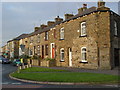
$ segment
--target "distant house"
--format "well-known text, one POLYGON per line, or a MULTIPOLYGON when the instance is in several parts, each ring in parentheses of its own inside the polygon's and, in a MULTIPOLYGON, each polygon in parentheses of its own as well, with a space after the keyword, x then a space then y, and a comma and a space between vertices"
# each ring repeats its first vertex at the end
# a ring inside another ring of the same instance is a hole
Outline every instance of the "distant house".
POLYGON ((82 7, 78 9, 78 13, 77 15, 69 14, 65 14, 65 20, 64 20, 58 16, 55 19, 55 21, 49 21, 48 20, 47 25, 42 25, 39 27, 35 27, 35 31, 29 34, 23 38, 19 39, 19 55, 26 54, 24 55, 35 56, 39 56, 43 59, 40 63, 41 66, 45 66, 43 63, 44 60, 45 62, 45 58, 51 58, 55 59, 55 64, 56 66, 69 67, 75 67, 91 69, 111 69, 116 67, 119 66, 120 62, 120 16, 112 11, 107 7, 105 7, 105 2, 101 1, 98 2, 98 7, 95 7, 87 8, 87 4, 83 4, 83 7, 82 7))
POLYGON ((13 39, 8 41, 7 44, 8 58, 18 58, 19 56, 19 51, 20 53, 19 47, 20 43, 19 45, 19 40, 26 37, 27 35, 28 34, 23 34, 13 39))

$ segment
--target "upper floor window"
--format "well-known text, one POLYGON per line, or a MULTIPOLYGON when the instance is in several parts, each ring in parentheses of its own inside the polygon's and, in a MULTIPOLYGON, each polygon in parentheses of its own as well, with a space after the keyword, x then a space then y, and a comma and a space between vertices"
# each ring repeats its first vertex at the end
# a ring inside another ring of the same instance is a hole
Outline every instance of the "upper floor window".
POLYGON ((86 47, 82 47, 81 50, 81 62, 87 62, 87 52, 86 47))
POLYGON ((114 35, 118 36, 116 35, 118 35, 117 23, 118 22, 114 21, 114 35))
POLYGON ((48 40, 48 32, 45 32, 45 40, 48 40))
POLYGON ((40 55, 40 45, 36 46, 38 47, 37 51, 37 55, 40 55))
POLYGON ((54 38, 56 39, 57 38, 56 33, 56 29, 54 29, 54 38))
POLYGON ((60 31, 60 39, 64 39, 64 28, 61 28, 60 31))
POLYGON ((64 48, 61 48, 60 51, 60 61, 64 61, 64 48))
POLYGON ((33 43, 33 37, 30 37, 30 43, 33 43))
POLYGON ((87 35, 86 28, 86 22, 82 22, 81 25, 81 36, 86 36, 87 35))
POLYGON ((37 41, 39 44, 40 40, 40 35, 38 33, 37 37, 37 41))

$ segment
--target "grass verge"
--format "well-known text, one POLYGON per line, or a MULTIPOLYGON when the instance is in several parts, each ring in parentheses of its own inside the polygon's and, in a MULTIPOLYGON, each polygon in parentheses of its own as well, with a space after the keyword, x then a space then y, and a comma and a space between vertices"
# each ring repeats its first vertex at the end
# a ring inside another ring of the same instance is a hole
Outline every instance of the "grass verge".
POLYGON ((84 82, 96 84, 97 83, 118 83, 118 79, 120 79, 120 76, 114 75, 101 74, 91 73, 84 73, 74 72, 76 73, 72 72, 65 72, 67 73, 63 72, 62 73, 58 72, 54 72, 52 73, 12 73, 11 76, 22 79, 24 79, 36 81, 42 81, 57 82, 74 82, 79 83, 84 82))

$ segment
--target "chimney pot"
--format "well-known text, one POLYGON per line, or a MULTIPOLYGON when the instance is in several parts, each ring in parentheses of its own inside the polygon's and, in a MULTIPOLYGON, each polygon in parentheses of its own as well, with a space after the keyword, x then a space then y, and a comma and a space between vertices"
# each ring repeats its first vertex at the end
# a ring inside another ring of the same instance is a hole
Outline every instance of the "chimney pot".
POLYGON ((57 17, 56 19, 55 17, 55 23, 62 22, 64 20, 58 16, 57 17))
POLYGON ((78 9, 78 13, 80 14, 81 13, 87 9, 87 4, 83 4, 83 7, 78 9))
POLYGON ((40 28, 41 27, 36 27, 34 28, 35 32, 39 30, 40 28))
POLYGON ((98 7, 105 7, 105 2, 103 0, 99 0, 98 3, 98 7))

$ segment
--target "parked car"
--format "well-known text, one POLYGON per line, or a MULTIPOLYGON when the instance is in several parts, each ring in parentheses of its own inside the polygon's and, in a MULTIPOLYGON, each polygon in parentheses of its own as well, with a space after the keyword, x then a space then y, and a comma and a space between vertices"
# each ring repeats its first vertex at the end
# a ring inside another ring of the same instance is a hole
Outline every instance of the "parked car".
POLYGON ((6 64, 10 63, 9 59, 5 58, 1 56, 0 57, 0 63, 5 64, 6 64))
POLYGON ((12 65, 16 66, 21 65, 23 64, 21 63, 20 59, 14 59, 12 63, 12 65))

